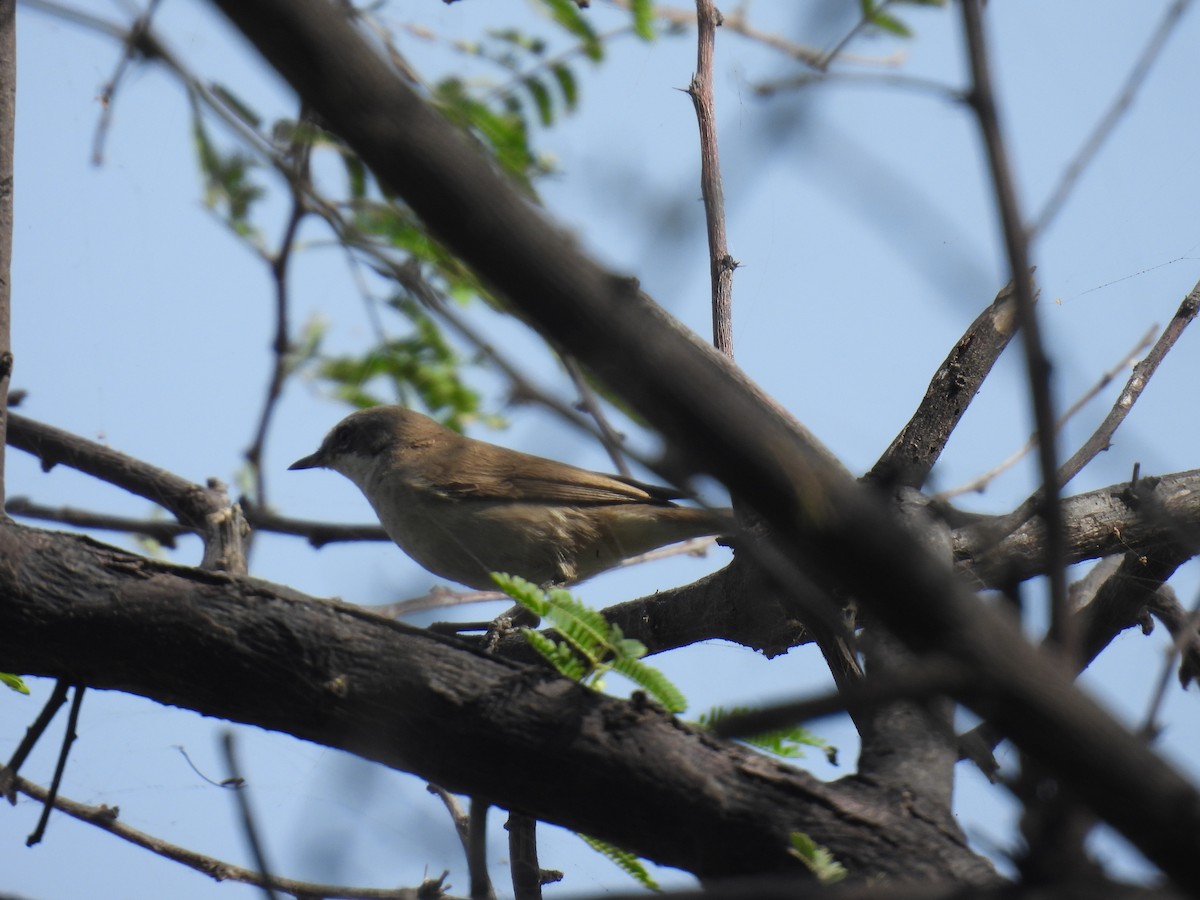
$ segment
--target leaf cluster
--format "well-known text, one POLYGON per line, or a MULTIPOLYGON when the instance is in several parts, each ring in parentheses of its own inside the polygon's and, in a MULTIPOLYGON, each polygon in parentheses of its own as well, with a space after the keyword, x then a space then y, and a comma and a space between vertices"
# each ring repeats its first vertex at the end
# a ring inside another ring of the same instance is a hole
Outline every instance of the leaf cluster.
MULTIPOLYGON (((742 738, 744 742, 756 748, 783 758, 801 758, 805 755, 804 746, 821 749, 832 766, 837 764, 837 748, 830 744, 823 738, 798 725, 796 725, 742 738)), ((722 707, 715 707, 699 716, 698 723, 707 728, 713 728, 721 721, 730 717, 741 715, 750 711, 748 707, 735 707, 728 710, 722 707)))
POLYGON ((560 640, 528 627, 522 630, 531 646, 563 675, 598 690, 603 689, 603 679, 609 671, 617 672, 638 686, 670 712, 679 713, 686 709, 686 700, 677 687, 660 671, 641 661, 647 650, 641 642, 625 637, 619 627, 608 622, 601 613, 588 607, 564 589, 546 591, 520 577, 493 572, 492 578, 502 591, 539 617, 552 624, 560 640))

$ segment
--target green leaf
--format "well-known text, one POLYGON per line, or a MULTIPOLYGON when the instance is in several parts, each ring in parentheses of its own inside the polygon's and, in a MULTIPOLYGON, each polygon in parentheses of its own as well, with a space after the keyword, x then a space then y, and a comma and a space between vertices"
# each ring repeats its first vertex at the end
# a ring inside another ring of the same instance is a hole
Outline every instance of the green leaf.
POLYGON ((450 121, 467 130, 482 142, 501 166, 518 180, 519 184, 527 190, 532 191, 531 177, 543 171, 529 146, 527 130, 518 110, 511 108, 504 112, 495 111, 486 104, 470 96, 461 80, 451 77, 437 84, 433 91, 433 100, 450 121))
POLYGON ((563 62, 552 66, 550 70, 557 84, 563 99, 564 105, 568 112, 573 112, 578 106, 578 86, 572 70, 563 62))
POLYGON ((581 41, 585 55, 598 63, 603 57, 603 46, 591 25, 584 16, 574 0, 541 0, 543 6, 547 8, 553 20, 581 41))
POLYGON ((536 585, 521 577, 507 574, 494 572, 490 577, 500 590, 539 617, 544 617, 549 608, 549 600, 545 592, 536 585))
POLYGON ((255 130, 259 129, 262 123, 262 117, 251 107, 237 96, 231 89, 220 83, 212 83, 209 87, 210 91, 217 97, 241 120, 255 130))
POLYGON ((655 36, 653 28, 653 9, 651 0, 633 0, 631 7, 635 33, 645 41, 652 41, 655 36))
MULTIPOLYGON (((821 749, 825 754, 831 765, 837 765, 837 748, 829 744, 826 740, 799 726, 792 726, 765 733, 741 738, 743 742, 764 751, 785 758, 800 758, 805 755, 802 748, 806 746, 821 749)), ((720 721, 749 711, 748 707, 736 707, 728 710, 718 706, 699 716, 698 723, 707 728, 712 728, 720 721)))
POLYGON ((28 687, 21 677, 10 673, 0 672, 0 682, 12 690, 25 695, 29 695, 30 691, 28 687))
POLYGON ((577 832, 577 836, 593 849, 603 855, 640 883, 645 888, 659 892, 661 889, 637 856, 627 851, 624 851, 596 838, 577 832))
POLYGON ((263 189, 250 180, 250 173, 259 165, 255 159, 238 151, 223 153, 212 140, 205 128, 198 97, 191 95, 193 140, 205 186, 205 205, 219 213, 230 228, 240 236, 258 244, 258 233, 250 221, 250 215, 254 202, 264 195, 263 189))
POLYGON ((687 702, 683 694, 661 671, 646 664, 637 659, 618 657, 608 664, 610 668, 636 684, 663 706, 669 713, 678 714, 686 710, 687 702))
POLYGON ((419 405, 448 427, 461 431, 467 423, 480 417, 481 397, 464 379, 462 370, 466 363, 446 338, 439 325, 418 303, 407 297, 396 296, 387 305, 405 317, 410 330, 402 336, 387 338, 361 355, 321 356, 312 344, 320 336, 310 337, 307 348, 302 343, 298 349, 311 355, 297 358, 296 364, 310 367, 318 379, 326 383, 336 397, 358 408, 364 408, 386 402, 398 402, 410 406, 419 405), (384 395, 377 388, 384 383, 392 389, 384 395))
POLYGON ((880 9, 876 9, 866 20, 869 24, 885 32, 901 37, 907 38, 913 36, 910 28, 898 19, 880 9))
POLYGON ((663 673, 641 661, 647 650, 640 641, 624 638, 620 628, 607 622, 601 613, 588 607, 565 590, 557 589, 548 592, 520 577, 492 572, 492 578, 499 588, 520 604, 551 624, 563 640, 559 642, 533 629, 525 629, 525 633, 532 646, 560 672, 597 690, 603 689, 603 676, 610 671, 615 671, 634 683, 672 713, 682 712, 686 707, 686 700, 681 692, 663 673))
POLYGON ((836 883, 844 879, 848 873, 847 869, 837 861, 827 849, 813 841, 811 837, 801 832, 793 832, 790 836, 791 845, 789 853, 804 863, 823 885, 828 885, 836 883))
POLYGON ((550 92, 547 86, 535 77, 529 76, 522 81, 524 85, 530 94, 538 111, 540 123, 547 127, 553 124, 553 105, 550 92))
POLYGON ((531 627, 521 629, 531 646, 562 675, 574 681, 581 681, 587 675, 586 666, 567 644, 554 641, 531 627))

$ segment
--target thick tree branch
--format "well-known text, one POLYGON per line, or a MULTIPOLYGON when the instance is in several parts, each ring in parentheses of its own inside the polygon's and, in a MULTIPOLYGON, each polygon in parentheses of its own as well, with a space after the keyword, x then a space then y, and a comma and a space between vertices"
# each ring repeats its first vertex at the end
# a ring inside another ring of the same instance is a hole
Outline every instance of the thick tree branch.
POLYGON ((918 878, 951 877, 978 883, 994 878, 989 865, 970 852, 960 838, 889 803, 860 784, 824 785, 805 773, 714 737, 646 705, 608 698, 540 669, 517 665, 345 605, 310 599, 263 582, 150 561, 74 536, 36 531, 9 524, 0 528, 0 656, 6 668, 31 674, 60 675, 96 688, 122 690, 220 717, 286 732, 418 774, 456 793, 468 793, 617 843, 651 859, 710 877, 797 869, 787 850, 789 833, 803 830, 859 872, 918 878))
MULTIPOLYGON (((1168 544, 1187 543, 1187 535, 1196 535, 1200 525, 1200 469, 1153 478, 1142 477, 1136 488, 1128 483, 1115 485, 1063 500, 1066 560, 1069 564, 1131 551, 1142 553, 1168 544)), ((955 558, 980 587, 997 587, 1045 573, 1045 526, 1039 518, 1031 520, 997 544, 992 541, 993 523, 989 519, 954 531, 955 558)))

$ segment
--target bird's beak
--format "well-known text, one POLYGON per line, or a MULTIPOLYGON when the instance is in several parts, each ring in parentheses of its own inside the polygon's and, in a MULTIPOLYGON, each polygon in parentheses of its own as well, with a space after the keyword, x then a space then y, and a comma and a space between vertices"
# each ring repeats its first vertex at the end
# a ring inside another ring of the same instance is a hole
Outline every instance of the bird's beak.
POLYGON ((289 466, 289 470, 299 470, 324 467, 325 463, 319 450, 296 461, 289 466))

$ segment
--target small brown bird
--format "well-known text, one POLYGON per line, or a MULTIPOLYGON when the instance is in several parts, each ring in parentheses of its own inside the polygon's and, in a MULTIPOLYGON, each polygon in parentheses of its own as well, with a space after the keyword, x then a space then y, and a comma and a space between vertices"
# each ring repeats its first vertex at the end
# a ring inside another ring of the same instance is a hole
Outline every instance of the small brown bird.
POLYGON ((733 526, 731 510, 709 510, 675 505, 679 493, 619 476, 602 474, 465 437, 421 414, 398 406, 381 406, 351 414, 332 429, 316 452, 295 462, 289 469, 328 468, 343 474, 361 488, 393 542, 433 574, 479 589, 494 589, 488 573, 496 571, 517 575, 540 585, 566 585, 582 581, 631 557, 680 540, 729 532, 733 526))

